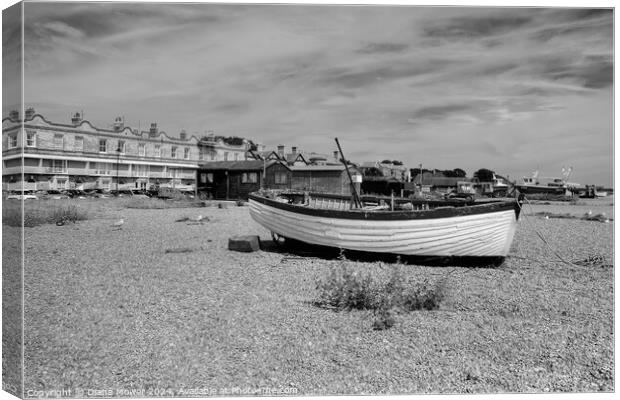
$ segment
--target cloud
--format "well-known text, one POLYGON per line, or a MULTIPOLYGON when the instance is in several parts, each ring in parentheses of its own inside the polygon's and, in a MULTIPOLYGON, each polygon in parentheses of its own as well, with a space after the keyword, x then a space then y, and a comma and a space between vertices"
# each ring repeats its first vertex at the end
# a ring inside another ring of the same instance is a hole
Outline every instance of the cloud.
POLYGON ((395 53, 400 53, 406 50, 410 47, 408 44, 398 43, 370 43, 365 46, 357 50, 358 53, 365 54, 372 54, 395 53))
POLYGON ((577 130, 592 129, 596 140, 609 146, 613 125, 609 109, 613 80, 612 15, 610 11, 539 8, 515 8, 318 6, 132 3, 26 3, 26 100, 52 121, 66 122, 71 108, 84 109, 94 124, 104 126, 123 113, 129 124, 156 122, 166 132, 215 130, 219 134, 244 136, 273 147, 281 142, 311 151, 330 153, 335 135, 347 146, 347 156, 360 162, 379 158, 401 159, 410 164, 437 162, 437 168, 494 167, 501 171, 529 169, 535 158, 562 159, 562 134, 573 137, 577 130), (531 154, 531 143, 545 142, 536 156, 531 154), (476 143, 491 143, 496 149, 482 150, 476 143))
POLYGON ((448 105, 442 105, 432 106, 421 108, 415 111, 412 116, 411 121, 425 120, 433 120, 444 119, 449 117, 455 114, 464 112, 472 110, 475 106, 468 104, 450 104, 448 105))
POLYGON ((441 20, 430 22, 423 27, 423 35, 432 38, 439 38, 455 40, 466 40, 474 38, 488 37, 507 33, 523 27, 532 22, 532 17, 513 13, 505 13, 508 15, 454 17, 447 20, 441 20))

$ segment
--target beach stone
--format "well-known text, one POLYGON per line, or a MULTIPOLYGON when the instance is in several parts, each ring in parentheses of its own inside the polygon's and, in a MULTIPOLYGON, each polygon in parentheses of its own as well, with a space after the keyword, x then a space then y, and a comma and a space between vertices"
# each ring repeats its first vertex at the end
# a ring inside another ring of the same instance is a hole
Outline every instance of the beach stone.
POLYGON ((255 235, 248 235, 246 236, 234 236, 229 239, 228 249, 232 251, 247 252, 252 252, 260 250, 260 243, 259 236, 255 235))
POLYGON ((226 209, 228 208, 228 204, 224 203, 219 203, 218 206, 220 209, 226 209))

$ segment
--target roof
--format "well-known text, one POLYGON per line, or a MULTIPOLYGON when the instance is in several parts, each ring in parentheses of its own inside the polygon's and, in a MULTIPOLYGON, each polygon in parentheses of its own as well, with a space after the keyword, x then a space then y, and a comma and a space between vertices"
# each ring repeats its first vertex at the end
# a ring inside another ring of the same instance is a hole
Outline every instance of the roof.
MULTIPOLYGON (((457 177, 432 176, 424 176, 422 184, 427 185, 445 187, 452 186, 456 186, 458 182, 461 182, 469 180, 467 178, 457 177)), ((420 184, 420 177, 418 174, 413 180, 415 184, 420 184)))
MULTIPOLYGON (((344 165, 340 164, 335 164, 333 165, 317 165, 295 166, 288 166, 293 171, 344 171, 345 169, 344 165)), ((349 169, 358 169, 353 166, 349 166, 349 169)))
MULTIPOLYGON (((232 170, 245 171, 249 170, 253 171, 258 170, 262 170, 265 165, 264 161, 260 160, 244 160, 242 161, 216 161, 200 163, 199 165, 199 169, 204 170, 232 170)), ((269 165, 273 162, 267 162, 267 165, 269 165)))

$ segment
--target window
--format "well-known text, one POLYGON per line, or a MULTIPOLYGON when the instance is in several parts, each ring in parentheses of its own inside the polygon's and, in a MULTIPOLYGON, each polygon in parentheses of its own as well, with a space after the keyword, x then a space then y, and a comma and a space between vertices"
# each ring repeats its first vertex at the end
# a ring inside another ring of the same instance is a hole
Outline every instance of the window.
POLYGON ((100 139, 99 142, 99 152, 105 153, 106 151, 107 153, 107 140, 105 139, 100 139))
POLYGON ((154 156, 157 157, 161 157, 161 146, 159 145, 155 145, 154 148, 154 156))
POLYGON ((36 145, 36 133, 35 131, 27 130, 26 133, 26 146, 29 147, 35 147, 36 145))
POLYGON ((239 160, 239 153, 235 153, 234 157, 235 161, 239 160))
POLYGON ((282 172, 278 172, 280 173, 275 173, 275 183, 278 184, 286 184, 287 182, 287 174, 282 172))
POLYGON ((74 151, 83 151, 83 137, 81 136, 76 136, 74 139, 74 151))
POLYGON ((204 160, 204 150, 201 148, 199 148, 199 160, 202 160, 200 161, 204 160))
POLYGON ((111 173, 111 164, 108 163, 98 162, 96 164, 96 169, 95 174, 104 175, 110 175, 111 173))
POLYGON ((224 161, 228 161, 229 154, 228 152, 224 152, 224 161))
POLYGON ((63 149, 64 145, 64 136, 60 134, 56 134, 55 136, 54 134, 54 140, 53 145, 54 143, 54 148, 59 149, 63 149))
POLYGON ((140 177, 147 177, 149 173, 149 166, 147 165, 134 165, 134 174, 140 177))
POLYGON ((242 183, 257 183, 258 181, 258 174, 255 172, 251 172, 247 173, 243 173, 242 176, 242 183))
POLYGON ((117 149, 120 149, 120 153, 123 154, 125 153, 125 141, 123 140, 119 140, 117 149))
POLYGON ((9 135, 8 138, 8 147, 9 149, 16 148, 17 146, 17 136, 16 134, 14 135, 9 135))
POLYGON ((67 171, 67 161, 65 160, 51 160, 51 168, 53 173, 66 173, 67 171))
POLYGON ((190 149, 186 147, 184 150, 184 159, 189 159, 190 153, 190 149))
POLYGON ((171 158, 176 158, 176 154, 177 148, 178 147, 174 146, 171 149, 171 158))
POLYGON ((145 151, 145 144, 139 144, 138 149, 139 156, 145 156, 146 152, 145 151))

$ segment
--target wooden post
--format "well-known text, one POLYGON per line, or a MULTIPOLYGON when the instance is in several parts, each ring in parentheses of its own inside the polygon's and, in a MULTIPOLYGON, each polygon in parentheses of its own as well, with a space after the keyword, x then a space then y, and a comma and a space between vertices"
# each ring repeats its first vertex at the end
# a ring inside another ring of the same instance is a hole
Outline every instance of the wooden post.
POLYGON ((342 162, 344 165, 351 185, 352 195, 353 200, 354 198, 355 205, 359 207, 360 208, 362 208, 362 204, 357 193, 354 182, 353 183, 352 178, 346 162, 346 159, 342 151, 341 147, 337 138, 335 138, 340 154, 342 158, 342 162))
POLYGON ((227 201, 229 198, 229 188, 230 184, 229 179, 229 172, 227 171, 225 171, 226 179, 226 197, 227 201))
POLYGON ((195 177, 195 194, 194 198, 195 200, 198 199, 198 190, 197 190, 199 179, 198 181, 199 170, 196 170, 195 177))

